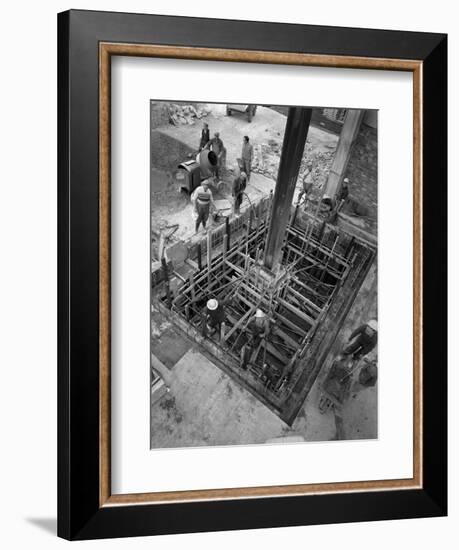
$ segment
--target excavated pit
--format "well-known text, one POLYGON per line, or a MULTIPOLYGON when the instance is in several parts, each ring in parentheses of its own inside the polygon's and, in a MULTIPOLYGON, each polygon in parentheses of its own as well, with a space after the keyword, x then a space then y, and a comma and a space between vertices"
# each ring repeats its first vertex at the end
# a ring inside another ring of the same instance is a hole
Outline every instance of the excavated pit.
POLYGON ((200 345, 200 349, 216 364, 267 406, 288 424, 292 424, 307 396, 331 348, 343 322, 375 257, 375 250, 370 244, 305 213, 298 217, 294 208, 286 233, 281 264, 274 274, 263 266, 263 253, 270 220, 271 198, 266 198, 240 216, 208 232, 207 237, 189 248, 191 258, 181 284, 171 291, 170 276, 166 272, 165 281, 158 286, 155 295, 159 307, 182 332, 200 345), (247 326, 259 308, 268 314, 271 326, 270 335, 251 350, 245 370, 241 366, 241 357, 248 342, 247 326), (226 320, 224 333, 204 337, 202 333, 202 315, 207 302, 212 297, 225 304, 226 320))

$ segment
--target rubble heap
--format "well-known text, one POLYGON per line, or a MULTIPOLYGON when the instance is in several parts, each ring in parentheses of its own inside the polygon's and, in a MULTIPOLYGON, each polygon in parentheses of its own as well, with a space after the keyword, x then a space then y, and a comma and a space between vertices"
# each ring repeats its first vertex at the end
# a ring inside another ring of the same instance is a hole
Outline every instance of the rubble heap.
MULTIPOLYGON (((276 181, 279 166, 282 144, 274 139, 271 139, 260 144, 254 145, 254 154, 252 166, 252 171, 262 174, 276 181)), ((312 161, 313 165, 313 175, 314 187, 321 189, 327 181, 328 176, 333 159, 335 150, 334 149, 326 152, 317 151, 313 152, 313 148, 310 143, 306 143, 305 149, 301 164, 298 181, 301 181, 304 175, 308 161, 312 161)))
POLYGON ((210 111, 202 107, 195 107, 191 105, 170 104, 168 107, 169 111, 169 122, 175 126, 186 125, 193 125, 198 120, 208 115, 210 111))

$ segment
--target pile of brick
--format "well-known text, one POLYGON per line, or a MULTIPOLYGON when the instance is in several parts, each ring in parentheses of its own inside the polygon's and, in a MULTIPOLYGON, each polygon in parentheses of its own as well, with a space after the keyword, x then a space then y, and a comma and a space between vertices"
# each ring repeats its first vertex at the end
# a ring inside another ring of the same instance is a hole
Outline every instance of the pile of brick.
POLYGON ((193 125, 199 120, 208 115, 210 111, 202 107, 197 107, 197 108, 192 105, 169 104, 169 122, 175 126, 186 125, 193 125))
MULTIPOLYGON (((252 171, 259 173, 276 181, 278 171, 282 144, 272 138, 268 142, 254 145, 254 155, 252 165, 252 171)), ((318 190, 323 187, 327 180, 334 154, 334 150, 323 152, 318 151, 314 152, 310 143, 306 143, 305 149, 299 173, 299 181, 302 181, 308 162, 312 160, 313 166, 313 177, 314 185, 318 190)))

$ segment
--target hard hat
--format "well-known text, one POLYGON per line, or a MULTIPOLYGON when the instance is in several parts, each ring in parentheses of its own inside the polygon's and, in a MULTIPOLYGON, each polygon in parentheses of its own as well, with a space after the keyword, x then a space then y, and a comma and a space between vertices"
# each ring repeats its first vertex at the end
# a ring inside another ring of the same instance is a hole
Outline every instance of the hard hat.
POLYGON ((211 299, 207 301, 207 308, 211 311, 213 311, 217 309, 218 305, 218 301, 215 299, 211 299))
POLYGON ((347 177, 345 178, 344 178, 343 182, 344 184, 348 184, 349 183, 349 179, 347 177))
POLYGON ((377 320, 373 319, 368 322, 368 326, 374 330, 377 331, 378 327, 377 320))
POLYGON ((307 166, 312 166, 313 164, 313 162, 312 161, 308 161, 307 166))
POLYGON ((247 179, 247 174, 245 172, 241 172, 240 175, 241 178, 246 179, 247 179))
POLYGON ((265 313, 260 309, 257 309, 255 317, 258 318, 263 318, 265 317, 265 313))
POLYGON ((331 199, 330 195, 326 194, 324 194, 322 199, 323 201, 327 200, 331 200, 331 199))

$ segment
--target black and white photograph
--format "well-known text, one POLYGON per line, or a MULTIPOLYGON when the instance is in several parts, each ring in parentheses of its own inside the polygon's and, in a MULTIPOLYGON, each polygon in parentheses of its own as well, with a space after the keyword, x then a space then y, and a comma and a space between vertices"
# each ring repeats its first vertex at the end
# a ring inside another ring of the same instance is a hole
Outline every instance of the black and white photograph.
POLYGON ((299 3, 292 0, 259 4, 242 0, 207 4, 178 0, 129 3, 121 1, 37 2, 6 3, 3 11, 2 151, 2 369, 1 546, 7 550, 62 550, 72 540, 94 550, 275 550, 290 548, 365 550, 455 548, 458 528, 459 401, 453 389, 459 387, 459 215, 458 124, 450 123, 458 113, 459 75, 459 33, 453 2, 407 4, 394 0, 378 5, 361 0, 299 3))
POLYGON ((378 111, 340 107, 202 103, 151 99, 150 104, 151 278, 151 449, 378 439, 378 311, 377 307, 378 111))

